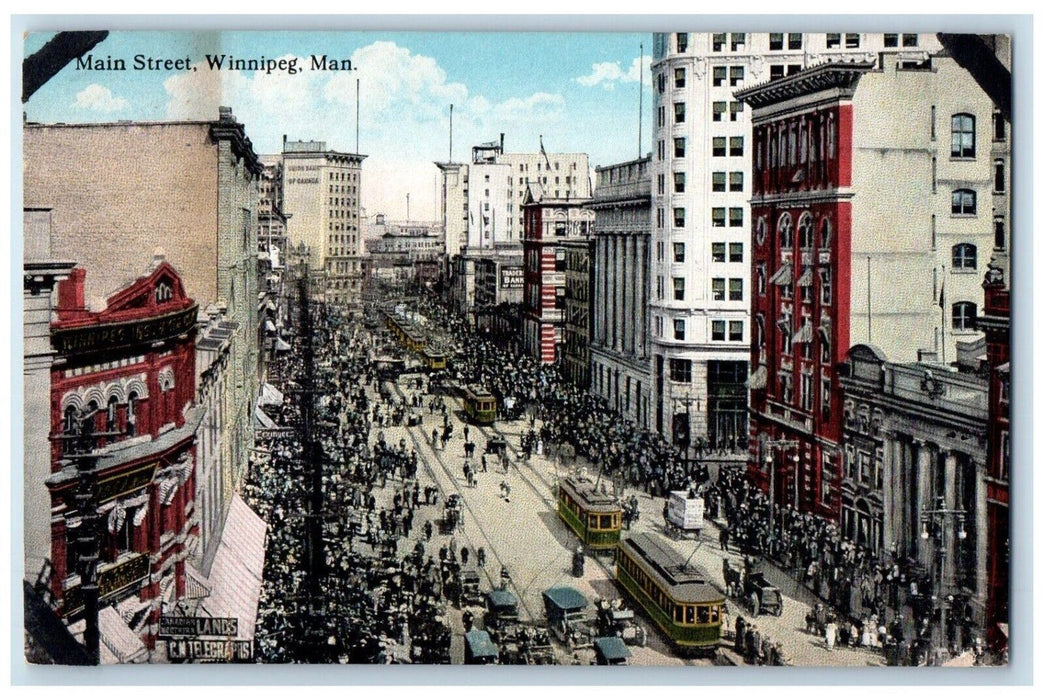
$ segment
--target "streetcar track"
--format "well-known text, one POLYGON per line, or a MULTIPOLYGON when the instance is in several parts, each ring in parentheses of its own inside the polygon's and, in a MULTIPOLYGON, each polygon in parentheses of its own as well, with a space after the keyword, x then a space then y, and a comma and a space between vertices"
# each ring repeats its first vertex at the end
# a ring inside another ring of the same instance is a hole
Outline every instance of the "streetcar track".
MULTIPOLYGON (((475 509, 463 496, 458 486, 457 492, 461 497, 461 502, 468 511, 477 528, 488 546, 488 550, 502 569, 506 568, 505 561, 497 550, 487 532, 476 515, 475 509)), ((422 440, 418 440, 416 433, 407 426, 403 426, 420 455, 422 451, 422 446, 427 447, 445 475, 456 488, 458 482, 433 446, 422 440)), ((437 489, 442 493, 444 502, 448 493, 427 460, 424 460, 425 470, 429 473, 437 489)), ((520 606, 524 608, 531 621, 538 622, 543 616, 536 616, 524 600, 524 596, 520 594, 517 598, 520 606)), ((405 394, 396 382, 386 382, 393 387, 397 395, 405 402, 405 394)), ((497 583, 484 567, 480 567, 493 589, 497 583)), ((462 528, 462 535, 474 548, 474 543, 469 535, 462 528)))

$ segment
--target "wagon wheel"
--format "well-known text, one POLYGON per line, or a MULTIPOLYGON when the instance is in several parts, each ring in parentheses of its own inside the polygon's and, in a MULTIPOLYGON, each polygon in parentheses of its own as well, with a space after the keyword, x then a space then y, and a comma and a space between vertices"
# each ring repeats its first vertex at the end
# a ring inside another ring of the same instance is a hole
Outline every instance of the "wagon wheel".
POLYGON ((775 616, 779 618, 782 614, 783 610, 783 603, 782 596, 779 601, 779 603, 775 611, 775 616))

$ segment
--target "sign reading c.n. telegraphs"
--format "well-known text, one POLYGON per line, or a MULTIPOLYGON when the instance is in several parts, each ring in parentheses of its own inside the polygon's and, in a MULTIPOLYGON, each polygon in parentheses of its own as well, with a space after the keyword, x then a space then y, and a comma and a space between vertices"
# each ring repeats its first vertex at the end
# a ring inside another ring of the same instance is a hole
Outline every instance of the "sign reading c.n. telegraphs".
POLYGON ((52 331, 52 345, 60 354, 72 354, 87 353, 158 341, 176 337, 192 330, 196 322, 198 305, 194 304, 188 308, 153 318, 72 328, 59 328, 52 331))

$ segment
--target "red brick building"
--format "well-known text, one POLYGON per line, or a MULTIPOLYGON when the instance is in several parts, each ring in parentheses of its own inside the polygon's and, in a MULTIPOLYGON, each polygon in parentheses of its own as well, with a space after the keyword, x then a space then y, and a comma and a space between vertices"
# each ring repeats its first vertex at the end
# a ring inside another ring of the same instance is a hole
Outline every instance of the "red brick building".
POLYGON ((554 363, 561 357, 564 338, 566 299, 566 249, 564 245, 568 240, 585 241, 591 232, 594 220, 594 211, 584 208, 587 199, 553 199, 542 196, 542 189, 530 184, 524 202, 523 262, 524 266, 523 308, 523 351, 544 364, 554 363))
POLYGON ((194 404, 197 303, 187 297, 178 273, 158 254, 147 274, 108 298, 104 311, 88 311, 84 298, 85 271, 78 267, 58 288, 57 318, 51 324, 51 339, 57 355, 51 374, 51 412, 52 476, 46 481, 50 494, 52 572, 49 586, 58 611, 71 625, 82 612, 75 548, 75 529, 83 520, 76 510, 77 468, 65 455, 79 415, 92 411, 97 461, 96 498, 101 516, 98 579, 101 607, 115 605, 123 621, 152 649, 163 603, 174 603, 185 594, 185 557, 199 531, 193 515, 195 484, 195 434, 199 417, 194 404))
POLYGON ((1007 625, 1009 620, 1009 554, 1010 550, 1009 507, 1010 463, 1010 292, 999 269, 992 269, 983 285, 985 292, 984 314, 977 319, 977 325, 986 334, 989 380, 986 487, 987 559, 986 565, 987 593, 986 614, 988 642, 995 648, 1007 643, 997 624, 1007 625))
POLYGON ((752 218, 752 337, 750 475, 765 491, 773 481, 776 501, 837 520, 840 510, 841 387, 834 370, 849 348, 851 252, 852 96, 866 65, 838 65, 817 71, 803 80, 789 79, 739 93, 755 107, 752 218), (797 447, 776 448, 773 441, 796 441, 797 447))

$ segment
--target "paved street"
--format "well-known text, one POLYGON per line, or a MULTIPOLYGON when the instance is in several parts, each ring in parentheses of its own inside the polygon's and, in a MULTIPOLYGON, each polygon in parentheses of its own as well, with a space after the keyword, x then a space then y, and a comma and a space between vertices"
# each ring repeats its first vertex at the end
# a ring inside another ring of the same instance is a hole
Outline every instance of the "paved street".
MULTIPOLYGON (((464 476, 463 408, 456 397, 445 397, 455 429, 444 449, 432 448, 431 428, 443 426, 441 412, 433 415, 425 409, 420 426, 385 428, 385 436, 392 444, 407 438, 427 468, 423 470, 444 495, 461 494, 464 504, 464 523, 456 542, 474 552, 481 546, 488 554, 482 573, 484 587, 491 588, 499 584, 501 566, 506 567, 519 597, 523 619, 535 621, 544 618, 541 591, 557 585, 571 585, 585 594, 592 603, 603 598, 622 598, 621 591, 612 580, 612 560, 588 558, 583 579, 574 578, 570 573, 571 553, 578 541, 557 515, 555 508, 555 483, 569 470, 547 455, 535 455, 527 462, 521 461, 519 441, 527 420, 501 421, 488 428, 469 426, 470 439, 477 445, 472 463, 478 468, 488 437, 503 436, 509 445, 510 467, 506 475, 491 454, 488 472, 476 474, 476 486, 469 487, 464 476), (501 482, 510 485, 510 502, 501 496, 501 482)), ((769 579, 783 590, 785 602, 782 616, 760 615, 755 622, 765 635, 781 642, 795 665, 838 665, 853 666, 884 665, 881 654, 861 648, 827 648, 823 640, 804 631, 804 619, 816 601, 814 595, 770 565, 769 579)), ((738 568, 743 562, 738 554, 724 554, 718 545, 717 526, 709 521, 699 540, 685 540, 671 543, 683 560, 697 548, 692 561, 704 569, 711 581, 724 590, 721 562, 724 555, 738 568)), ((650 634, 647 648, 632 648, 634 665, 686 663, 671 653, 662 636, 646 617, 641 622, 650 634)), ((662 533, 662 500, 636 491, 642 515, 632 531, 662 533)), ((413 395, 402 380, 394 387, 400 397, 413 395)), ((733 620, 743 611, 737 601, 729 602, 733 620)), ((706 659, 687 663, 710 663, 706 659)))

